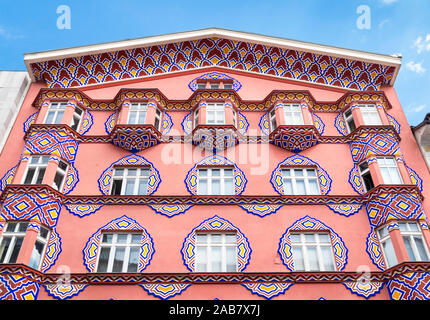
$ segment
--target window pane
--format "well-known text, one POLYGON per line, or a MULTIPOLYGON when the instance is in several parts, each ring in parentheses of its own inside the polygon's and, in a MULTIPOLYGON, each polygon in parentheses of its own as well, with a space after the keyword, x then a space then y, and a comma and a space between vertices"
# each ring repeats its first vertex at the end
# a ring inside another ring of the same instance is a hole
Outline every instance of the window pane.
POLYGON ((52 124, 53 122, 54 117, 55 113, 56 112, 50 111, 49 110, 46 118, 45 123, 46 124, 52 124))
POLYGON ((126 184, 125 195, 133 195, 134 193, 135 179, 126 179, 126 184))
POLYGON ((28 224, 28 222, 20 222, 18 228, 18 232, 26 232, 28 224))
POLYGON ((110 253, 110 247, 102 247, 100 253, 98 265, 97 272, 105 272, 107 271, 108 261, 110 253))
POLYGON ((407 224, 404 222, 399 222, 399 224, 398 224, 401 231, 408 231, 407 224))
POLYGON ((16 237, 15 243, 13 248, 12 253, 8 262, 11 263, 16 263, 17 258, 23 241, 23 237, 16 237))
POLYGON ((384 241, 382 245, 384 253, 385 253, 385 257, 387 261, 388 267, 391 267, 397 264, 397 260, 393 246, 390 238, 389 238, 385 241, 384 241))
POLYGON ((207 169, 199 169, 198 176, 201 177, 206 177, 207 175, 207 169))
POLYGON ((46 239, 48 235, 49 231, 48 229, 41 227, 39 233, 39 234, 41 238, 46 239))
POLYGON ((207 195, 208 193, 208 191, 207 180, 203 180, 201 178, 198 182, 198 194, 201 195, 207 195))
POLYGON ((123 247, 117 247, 115 251, 115 255, 113 263, 112 272, 122 272, 123 268, 124 258, 125 252, 125 248, 123 247))
POLYGON ((229 272, 236 272, 236 263, 237 251, 236 247, 227 247, 226 250, 226 271, 229 272))
POLYGON ((412 249, 412 247, 411 240, 409 236, 408 236, 403 237, 403 238, 405 245, 406 248, 409 256, 410 261, 417 261, 417 258, 414 253, 412 249))
POLYGON ((224 194, 229 195, 233 195, 235 194, 234 189, 233 179, 225 179, 224 184, 224 192, 225 190, 224 194))
POLYGON ((313 169, 308 169, 307 171, 307 175, 311 177, 315 177, 316 175, 316 171, 313 169))
POLYGON ((216 177, 220 176, 220 169, 212 169, 212 176, 218 176, 216 177))
POLYGON ((38 269, 40 263, 44 248, 44 244, 39 241, 36 241, 35 246, 31 255, 29 266, 35 269, 38 269))
POLYGON ((318 259, 316 247, 312 246, 308 246, 310 247, 307 247, 307 255, 310 271, 318 271, 319 269, 318 259))
POLYGON ((114 172, 114 176, 123 176, 124 172, 124 169, 115 169, 114 172))
POLYGON ((6 263, 5 258, 11 242, 12 237, 3 237, 3 238, 0 245, 0 263, 6 263))
POLYGON ((148 180, 146 179, 139 179, 139 186, 138 195, 146 195, 147 193, 147 188, 148 190, 147 186, 148 180))
POLYGON ((414 236, 414 240, 419 254, 420 256, 420 260, 423 261, 428 261, 428 256, 426 252, 425 246, 423 240, 421 236, 414 236))
POLYGON ((293 190, 292 183, 291 179, 284 179, 284 194, 287 195, 293 195, 293 190))
POLYGON ((292 234, 291 233, 290 238, 293 243, 297 243, 301 242, 301 238, 300 234, 292 234))
POLYGON ((302 271, 305 269, 304 266, 304 261, 302 249, 301 247, 295 247, 297 246, 293 247, 293 251, 294 269, 296 271, 302 271))
POLYGON ((301 176, 299 177, 303 176, 303 169, 294 169, 294 172, 295 176, 301 176))
POLYGON ((402 184, 402 180, 399 173, 396 166, 396 168, 389 168, 389 174, 391 178, 391 184, 402 184))
POLYGON ((117 179, 116 181, 114 178, 111 193, 111 195, 121 195, 122 181, 122 180, 117 179))
POLYGON ((133 234, 132 236, 131 243, 136 244, 137 244, 141 243, 142 237, 142 235, 140 234, 133 234))
POLYGON ((60 172, 57 172, 54 178, 53 187, 55 189, 59 191, 61 191, 60 189, 62 185, 64 177, 64 174, 60 172))
POLYGON ((117 241, 115 242, 120 243, 127 243, 128 234, 117 234, 117 241))
POLYGON ((26 175, 24 182, 24 184, 31 184, 35 171, 35 168, 29 168, 26 175))
POLYGON ((214 272, 220 272, 222 271, 221 266, 221 247, 212 247, 211 250, 211 271, 214 272))
POLYGON ((317 180, 313 179, 309 180, 309 189, 310 189, 309 191, 311 195, 315 195, 319 194, 319 191, 318 184, 317 180))
POLYGON ((304 234, 305 236, 305 242, 308 243, 314 243, 315 241, 315 235, 313 234, 306 233, 304 234))
POLYGON ((224 169, 224 175, 227 176, 233 176, 233 169, 224 169))
POLYGON ((105 243, 112 243, 113 237, 113 235, 111 234, 103 234, 102 242, 105 243))
POLYGON ((46 168, 40 168, 38 174, 35 184, 41 184, 43 179, 46 168))
POLYGON ((206 251, 206 247, 196 247, 196 271, 199 272, 205 272, 206 270, 206 258, 207 260, 206 251))
POLYGON ((221 185, 220 180, 216 179, 212 180, 212 190, 211 194, 214 195, 220 195, 221 193, 221 185))
POLYGON ((411 231, 420 231, 420 230, 417 223, 411 222, 408 223, 408 224, 411 231))
POLYGON ((211 237, 211 243, 217 243, 217 244, 221 243, 221 234, 212 234, 211 237))
POLYGON ((64 112, 65 111, 59 111, 58 113, 57 111, 57 116, 55 117, 54 124, 60 124, 62 120, 64 112))
POLYGON ((130 113, 129 111, 129 118, 128 123, 131 124, 135 124, 136 122, 137 113, 135 111, 131 111, 130 113))
POLYGON ((196 236, 196 240, 197 244, 203 244, 207 243, 207 235, 205 234, 197 234, 196 236))
POLYGON ((236 244, 236 242, 237 238, 235 234, 227 234, 225 237, 225 242, 228 244, 236 244))
POLYGON ((15 230, 17 226, 18 223, 16 222, 9 222, 7 225, 6 231, 9 232, 15 232, 15 230))
POLYGON ((333 262, 332 250, 331 247, 326 246, 322 246, 321 249, 321 251, 323 259, 324 270, 327 271, 333 271, 335 270, 333 262))
POLYGON ((297 179, 296 182, 297 194, 301 195, 305 195, 306 194, 305 183, 303 179, 297 179))
POLYGON ((319 237, 319 241, 322 243, 330 243, 330 238, 328 234, 320 234, 318 235, 319 237))
POLYGON ((133 272, 137 272, 138 262, 139 256, 139 252, 140 248, 138 247, 134 247, 130 249, 130 253, 128 265, 127 272, 131 273, 133 272))
POLYGON ((146 112, 140 112, 138 113, 139 117, 138 115, 138 120, 137 124, 145 124, 146 114, 146 112))

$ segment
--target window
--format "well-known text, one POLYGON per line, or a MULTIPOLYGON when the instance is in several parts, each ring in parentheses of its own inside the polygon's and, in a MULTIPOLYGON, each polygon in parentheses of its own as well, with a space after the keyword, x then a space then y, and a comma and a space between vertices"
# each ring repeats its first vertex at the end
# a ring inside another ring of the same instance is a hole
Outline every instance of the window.
POLYGON ((41 264, 42 258, 45 252, 47 241, 48 243, 49 235, 49 230, 41 226, 31 255, 29 266, 35 269, 39 269, 41 264))
POLYGON ((379 229, 377 233, 378 233, 379 241, 382 247, 383 255, 385 259, 388 268, 392 267, 398 263, 396 255, 393 246, 387 227, 388 226, 385 226, 380 229, 379 229))
POLYGON ((41 184, 46 170, 49 158, 49 156, 32 156, 29 163, 27 167, 27 170, 24 176, 23 184, 41 184))
POLYGON ((383 179, 385 184, 402 184, 403 182, 400 173, 398 169, 397 164, 395 159, 391 157, 378 157, 377 160, 383 179))
POLYGON ((301 107, 299 104, 284 104, 285 124, 288 125, 303 125, 304 123, 301 107))
POLYGON ((96 271, 99 272, 126 272, 130 273, 137 272, 139 256, 141 246, 142 234, 138 233, 102 233, 99 253, 96 271))
POLYGON ((237 272, 237 238, 236 233, 210 233, 206 232, 204 233, 196 233, 196 265, 195 272, 237 272))
POLYGON ((237 126, 237 113, 235 109, 233 108, 232 107, 233 120, 233 124, 236 128, 237 126))
POLYGON ((276 118, 276 110, 274 109, 272 109, 269 114, 269 119, 271 127, 271 129, 272 131, 276 129, 277 125, 276 118))
POLYGON ((2 235, 0 246, 0 263, 16 263, 18 256, 20 250, 27 230, 28 222, 8 222, 6 225, 2 235))
POLYGON ((194 123, 194 127, 195 129, 198 125, 198 117, 199 111, 197 108, 194 112, 194 119, 193 117, 194 123))
POLYGON ((58 103, 51 103, 48 109, 45 119, 44 124, 60 124, 62 120, 67 104, 66 102, 60 102, 58 103))
POLYGON ((206 87, 206 83, 198 83, 197 85, 197 89, 205 89, 206 87))
POLYGON ((403 240, 409 256, 410 261, 429 261, 429 256, 428 249, 426 245, 419 226, 417 222, 399 222, 400 233, 401 233, 403 240))
POLYGON ((202 168, 198 170, 198 184, 197 191, 198 195, 235 195, 234 183, 233 168, 202 168))
POLYGON ((211 89, 219 89, 220 86, 219 83, 211 83, 210 86, 211 89))
POLYGON ((149 168, 114 168, 113 179, 111 195, 146 195, 149 175, 149 168))
POLYGON ((62 190, 66 175, 68 166, 64 161, 60 160, 54 179, 53 186, 53 188, 57 190, 57 191, 61 191, 62 190))
POLYGON ((351 109, 345 111, 344 116, 346 124, 346 126, 348 130, 348 132, 353 132, 356 128, 356 127, 352 113, 351 109))
POLYGON ((206 123, 209 124, 225 124, 225 113, 224 104, 222 103, 208 103, 206 109, 206 123))
POLYGON ((83 110, 81 108, 77 107, 75 107, 74 113, 72 119, 71 128, 77 132, 80 125, 82 118, 83 114, 83 110))
POLYGON ((295 271, 335 271, 335 267, 332 246, 329 233, 307 233, 291 233, 290 237, 292 245, 294 265, 295 271))
POLYGON ((382 123, 377 109, 375 105, 367 104, 363 105, 360 105, 360 109, 363 119, 365 125, 382 125, 382 123))
POLYGON ((128 116, 127 124, 145 124, 147 108, 147 104, 145 103, 132 103, 130 107, 129 113, 128 116))
POLYGON ((225 89, 233 89, 233 84, 225 83, 223 84, 224 88, 225 89))
POLYGON ((366 161, 360 164, 359 163, 359 168, 360 176, 361 176, 365 191, 367 192, 375 187, 373 181, 368 164, 366 161))
POLYGON ((320 194, 320 192, 317 173, 316 169, 311 168, 307 169, 303 168, 297 168, 291 169, 283 168, 282 172, 284 191, 284 195, 316 195, 320 194))
POLYGON ((154 126, 159 132, 160 130, 161 122, 162 112, 157 108, 156 108, 154 124, 154 126))

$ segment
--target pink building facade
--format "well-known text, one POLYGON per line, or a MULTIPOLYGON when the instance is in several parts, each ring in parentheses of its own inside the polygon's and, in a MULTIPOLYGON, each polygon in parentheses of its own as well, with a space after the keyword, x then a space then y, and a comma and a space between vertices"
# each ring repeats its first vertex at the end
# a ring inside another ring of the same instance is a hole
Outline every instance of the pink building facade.
POLYGON ((207 299, 380 299, 430 299, 430 235, 427 218, 430 175, 393 87, 401 63, 400 58, 218 29, 195 31, 91 46, 29 54, 24 56, 32 82, 0 158, 1 211, 0 216, 0 299, 207 299))

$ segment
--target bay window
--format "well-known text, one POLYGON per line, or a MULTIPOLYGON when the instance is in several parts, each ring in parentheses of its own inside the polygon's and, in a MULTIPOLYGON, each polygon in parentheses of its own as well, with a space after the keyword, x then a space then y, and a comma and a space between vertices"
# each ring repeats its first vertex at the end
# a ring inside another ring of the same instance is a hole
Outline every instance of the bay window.
POLYGON ((62 121, 65 110, 66 110, 67 102, 54 102, 49 105, 46 116, 45 117, 44 124, 60 124, 62 121))
POLYGON ((28 222, 8 222, 6 225, 2 234, 2 238, 0 244, 0 263, 16 263, 19 253, 25 237, 28 224, 28 222))

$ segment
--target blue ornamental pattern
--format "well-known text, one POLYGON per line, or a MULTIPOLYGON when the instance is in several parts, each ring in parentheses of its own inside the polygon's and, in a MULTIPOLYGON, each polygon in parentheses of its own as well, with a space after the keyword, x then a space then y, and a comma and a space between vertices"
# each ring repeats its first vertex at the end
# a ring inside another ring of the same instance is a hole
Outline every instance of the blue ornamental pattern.
POLYGON ((191 285, 189 284, 184 284, 172 283, 170 284, 140 284, 140 285, 147 293, 152 295, 163 300, 166 300, 176 295, 180 294, 191 285))
POLYGON ((29 129, 30 125, 34 123, 37 117, 38 113, 39 112, 36 112, 34 113, 28 117, 26 121, 25 121, 23 125, 23 129, 24 133, 27 133, 28 129, 29 129))
POLYGON ((256 215, 260 217, 264 217, 268 215, 276 213, 283 205, 260 204, 259 204, 253 204, 249 205, 239 205, 239 207, 240 207, 249 213, 256 215))
POLYGON ((354 282, 343 282, 344 286, 348 289, 354 294, 361 296, 367 299, 379 293, 382 289, 384 285, 384 282, 368 281, 358 281, 354 282))
POLYGON ((189 209, 194 206, 192 205, 147 205, 156 212, 164 215, 170 218, 176 215, 185 213, 189 209))
POLYGON ((143 157, 138 155, 132 155, 121 158, 117 161, 113 163, 103 172, 101 176, 98 180, 100 190, 104 195, 108 195, 110 190, 113 173, 115 166, 142 166, 149 167, 149 171, 148 186, 147 195, 154 193, 157 189, 161 181, 161 179, 158 171, 153 165, 153 164, 143 157))
POLYGON ((348 250, 339 235, 332 229, 320 221, 309 216, 306 216, 298 220, 291 226, 286 231, 281 237, 278 251, 284 264, 285 264, 290 271, 295 271, 294 267, 293 252, 290 237, 290 233, 294 231, 329 231, 335 260, 336 270, 339 271, 343 270, 347 262, 348 255, 348 250))
POLYGON ((198 166, 222 165, 234 167, 234 173, 235 194, 240 195, 244 191, 247 181, 243 171, 238 168, 235 163, 222 156, 217 155, 213 155, 205 158, 196 163, 192 169, 188 173, 185 179, 185 183, 188 191, 192 194, 197 195, 198 175, 198 166))
POLYGON ((89 272, 96 272, 96 261, 100 246, 102 231, 123 231, 142 232, 141 247, 138 265, 138 272, 142 272, 149 264, 155 251, 153 241, 147 230, 134 220, 124 215, 113 220, 100 228, 93 234, 87 242, 83 251, 83 256, 84 264, 89 272))
POLYGON ((316 167, 320 186, 321 194, 326 195, 330 191, 331 187, 332 180, 326 171, 317 163, 304 156, 298 155, 294 155, 287 158, 278 164, 277 168, 272 172, 271 178, 271 182, 273 187, 278 193, 282 195, 284 194, 284 190, 282 172, 283 167, 293 166, 316 167))
POLYGON ((197 85, 197 80, 203 79, 212 80, 221 80, 226 79, 233 80, 233 90, 238 91, 242 86, 242 85, 239 81, 234 78, 229 76, 226 74, 218 72, 211 72, 202 75, 192 80, 188 85, 188 86, 193 92, 197 90, 198 86, 197 85))
POLYGON ((70 213, 75 215, 81 218, 85 216, 93 214, 97 211, 103 207, 103 205, 98 205, 90 204, 92 205, 84 204, 64 204, 64 205, 68 210, 70 213))
POLYGON ((38 283, 18 274, 13 274, 9 275, 0 275, 0 300, 36 300, 38 296, 40 287, 38 283))
POLYGON ((69 299, 77 295, 85 289, 88 285, 84 284, 52 284, 48 285, 44 285, 44 287, 48 294, 56 299, 60 300, 64 300, 69 299))
POLYGON ((261 282, 256 283, 243 283, 242 285, 253 293, 259 296, 263 297, 267 299, 271 299, 281 294, 283 294, 295 283, 289 282, 291 283, 271 282, 261 282))
POLYGON ((204 221, 190 232, 185 239, 181 251, 184 263, 191 272, 195 271, 195 258, 196 236, 196 231, 223 231, 227 230, 236 231, 237 241, 237 268, 238 272, 243 271, 249 263, 252 250, 251 249, 248 240, 240 230, 228 221, 216 215, 204 221))

